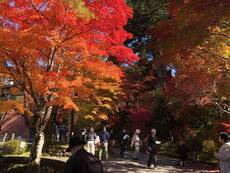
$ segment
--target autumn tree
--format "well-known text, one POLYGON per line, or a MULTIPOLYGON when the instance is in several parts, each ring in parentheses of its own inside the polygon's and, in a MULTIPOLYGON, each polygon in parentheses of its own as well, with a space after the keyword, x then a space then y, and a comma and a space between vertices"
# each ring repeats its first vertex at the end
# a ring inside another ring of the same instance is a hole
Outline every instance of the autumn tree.
MULTIPOLYGON (((229 83, 229 47, 228 43, 229 31, 229 12, 226 6, 229 6, 229 2, 224 0, 222 1, 211 1, 207 0, 202 2, 198 0, 184 1, 175 0, 170 2, 168 6, 168 13, 170 18, 161 22, 158 26, 156 26, 152 33, 156 39, 156 43, 154 43, 153 48, 159 56, 155 62, 157 64, 162 64, 171 65, 176 68, 177 72, 176 78, 173 79, 174 87, 175 88, 170 91, 179 97, 176 98, 183 98, 184 105, 193 103, 206 104, 213 102, 213 96, 215 92, 215 87, 220 86, 223 80, 225 84, 229 83)), ((225 99, 229 97, 226 91, 225 99)))
MULTIPOLYGON (((127 46, 131 48, 139 55, 140 59, 139 61, 131 65, 121 65, 125 72, 125 76, 123 87, 125 94, 120 107, 121 112, 119 113, 120 121, 126 122, 133 122, 126 125, 123 122, 123 126, 133 126, 132 128, 142 128, 147 131, 146 127, 152 117, 152 111, 154 96, 153 92, 164 79, 163 78, 162 73, 167 73, 166 70, 159 68, 159 69, 153 65, 155 54, 152 50, 151 43, 154 41, 150 34, 149 30, 162 20, 168 17, 167 14, 167 1, 163 0, 158 0, 154 1, 148 0, 129 0, 127 1, 134 10, 134 15, 126 27, 127 30, 134 34, 134 38, 126 41, 127 46)), ((120 126, 120 122, 118 123, 120 126)))
POLYGON ((155 26, 161 21, 164 19, 168 18, 167 12, 168 14, 167 8, 168 0, 153 0, 155 1, 149 0, 127 0, 127 2, 134 10, 134 14, 132 20, 130 20, 127 26, 126 25, 127 30, 134 34, 135 37, 145 36, 146 34, 148 35, 151 28, 155 26))
POLYGON ((215 105, 224 114, 229 112, 229 64, 229 46, 228 42, 229 38, 229 19, 230 15, 228 9, 229 1, 203 1, 195 0, 185 1, 175 0, 168 3, 167 7, 168 17, 150 30, 153 38, 152 44, 152 48, 156 56, 153 62, 155 66, 159 67, 164 66, 176 70, 176 76, 166 80, 166 85, 161 89, 166 97, 167 107, 173 116, 173 119, 180 124, 185 125, 184 129, 188 128, 192 131, 193 127, 197 132, 211 123, 213 125, 217 118, 221 114, 216 111, 210 113, 215 105), (204 122, 208 122, 205 126, 204 122))
MULTIPOLYGON (((0 64, 1 73, 7 78, 12 78, 19 89, 26 92, 32 105, 31 112, 33 112, 33 120, 35 131, 35 137, 30 157, 30 164, 39 165, 44 141, 44 130, 49 119, 53 105, 59 105, 66 109, 79 110, 78 99, 82 99, 86 95, 92 94, 89 89, 91 81, 87 76, 88 71, 82 71, 78 68, 84 65, 88 65, 90 71, 100 69, 102 65, 106 65, 106 69, 102 67, 100 77, 106 79, 109 75, 116 79, 121 75, 112 66, 106 57, 114 56, 119 61, 128 63, 137 59, 130 49, 125 47, 123 43, 126 39, 132 36, 123 29, 127 21, 132 15, 132 10, 127 6, 123 0, 106 0, 92 1, 86 0, 82 1, 62 0, 13 0, 15 1, 6 0, 0 3, 0 64)), ((104 84, 102 83, 102 89, 104 84)))
POLYGON ((126 43, 131 47, 140 55, 141 60, 133 66, 127 66, 127 79, 125 87, 128 91, 126 95, 131 106, 136 105, 143 105, 149 109, 152 107, 153 121, 162 123, 163 124, 171 121, 181 124, 181 123, 190 128, 192 127, 191 121, 187 117, 193 116, 198 122, 204 118, 192 114, 197 114, 204 115, 206 110, 207 117, 221 114, 217 112, 209 114, 215 104, 219 110, 224 113, 229 113, 229 59, 229 9, 228 11, 229 1, 225 0, 216 1, 210 0, 201 1, 199 0, 158 0, 153 2, 146 0, 141 1, 137 0, 130 0, 129 2, 134 8, 134 20, 131 20, 127 28, 135 34, 136 38, 126 43), (163 104, 155 93, 159 88, 164 98, 163 104))

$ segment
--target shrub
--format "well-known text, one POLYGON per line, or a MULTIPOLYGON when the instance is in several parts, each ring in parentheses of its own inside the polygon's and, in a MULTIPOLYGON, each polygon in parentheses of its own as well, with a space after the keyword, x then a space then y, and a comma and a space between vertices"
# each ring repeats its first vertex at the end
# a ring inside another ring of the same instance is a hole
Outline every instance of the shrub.
POLYGON ((204 140, 203 143, 203 147, 202 151, 208 153, 213 153, 211 152, 215 151, 216 146, 215 145, 214 141, 212 140, 204 140))
POLYGON ((21 146, 21 143, 24 141, 17 140, 13 140, 11 141, 7 141, 3 146, 3 154, 14 154, 18 155, 24 153, 26 150, 26 145, 25 147, 21 146))

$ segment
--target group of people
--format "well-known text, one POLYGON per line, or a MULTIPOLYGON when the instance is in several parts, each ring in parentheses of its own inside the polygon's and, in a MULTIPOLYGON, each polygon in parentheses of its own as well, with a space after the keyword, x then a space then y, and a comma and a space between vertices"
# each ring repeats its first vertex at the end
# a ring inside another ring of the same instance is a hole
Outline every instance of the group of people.
MULTIPOLYGON (((69 147, 67 151, 72 153, 72 155, 68 161, 67 161, 64 173, 74 173, 74 170, 79 170, 76 172, 83 173, 103 173, 103 167, 100 161, 102 158, 103 151, 105 154, 105 159, 108 160, 108 152, 109 142, 111 134, 107 131, 105 126, 100 132, 96 134, 93 127, 91 127, 87 130, 83 128, 81 135, 73 137, 69 141, 69 147), (98 145, 99 152, 97 158, 95 155, 95 149, 98 145)), ((132 137, 130 137, 127 131, 123 130, 119 138, 120 148, 120 156, 125 158, 125 152, 129 146, 134 149, 133 159, 138 160, 140 159, 140 151, 143 146, 143 142, 140 136, 141 131, 138 129, 136 129, 132 137)), ((225 132, 221 132, 219 139, 220 143, 223 144, 219 151, 214 153, 215 157, 220 160, 220 167, 221 173, 230 173, 230 135, 225 132)), ((156 131, 153 127, 150 132, 147 138, 146 143, 146 149, 149 156, 146 166, 149 168, 153 167, 157 167, 157 156, 156 158, 157 149, 156 145, 161 142, 156 141, 156 131)), ((180 142, 179 146, 177 151, 180 157, 179 165, 184 166, 187 157, 187 153, 190 152, 186 147, 184 143, 180 142)))
MULTIPOLYGON (((63 173, 72 173, 76 172, 83 173, 103 173, 103 167, 101 162, 103 151, 105 154, 105 159, 108 160, 108 152, 109 140, 111 136, 111 133, 107 132, 106 126, 102 128, 104 129, 97 134, 96 134, 93 127, 90 127, 88 130, 84 129, 82 130, 80 135, 77 135, 69 139, 69 147, 67 148, 67 152, 70 152, 72 155, 67 162, 63 173), (95 149, 98 145, 99 152, 98 156, 99 160, 95 155, 95 149)), ((155 167, 157 166, 156 151, 156 143, 157 145, 156 136, 156 130, 152 129, 148 137, 147 142, 147 150, 149 154, 149 158, 147 164, 147 168, 149 168, 153 165, 155 167)), ((130 143, 131 148, 134 148, 134 153, 133 158, 138 160, 139 156, 140 150, 143 145, 142 141, 140 137, 140 130, 136 129, 131 139, 131 145, 130 143)), ((130 139, 129 135, 126 130, 123 130, 122 134, 120 137, 119 141, 121 149, 120 153, 122 158, 123 157, 128 146, 130 139)))
POLYGON ((109 140, 111 135, 112 134, 107 131, 106 127, 102 127, 104 128, 98 133, 98 136, 95 132, 93 127, 89 127, 89 130, 83 129, 80 135, 80 139, 86 143, 85 147, 88 152, 94 155, 95 155, 95 150, 97 146, 99 149, 99 153, 98 155, 100 161, 102 159, 102 155, 104 152, 106 161, 108 158, 108 152, 109 140))
MULTIPOLYGON (((109 148, 110 142, 112 138, 112 134, 111 130, 108 132, 106 127, 103 127, 103 129, 97 133, 95 132, 93 127, 89 127, 88 130, 84 129, 82 131, 80 135, 80 139, 85 142, 85 149, 90 153, 95 156, 95 149, 98 148, 98 156, 99 160, 102 160, 103 153, 105 156, 105 160, 107 160, 109 156, 109 148)), ((135 160, 139 160, 141 147, 143 147, 143 143, 140 137, 141 130, 137 129, 136 129, 132 137, 133 138, 131 138, 126 130, 123 130, 120 136, 119 138, 118 136, 118 141, 120 145, 120 156, 123 157, 125 156, 125 152, 128 148, 130 143, 130 147, 135 150, 134 151, 133 158, 135 160)), ((149 158, 148 161, 147 166, 149 169, 152 165, 157 168, 156 147, 157 142, 156 139, 156 130, 153 128, 148 136, 147 141, 147 145, 146 147, 149 154, 149 158)))
MULTIPOLYGON (((146 146, 149 157, 147 164, 147 168, 149 168, 153 165, 155 167, 157 167, 156 146, 157 143, 159 143, 156 139, 156 131, 153 127, 153 129, 151 129, 150 133, 147 138, 147 146, 146 146)), ((143 143, 140 137, 140 134, 142 132, 138 129, 136 129, 131 139, 131 142, 130 147, 135 149, 134 150, 133 159, 135 160, 139 160, 139 154, 140 152, 142 146, 143 148, 143 143)), ((120 156, 122 157, 126 156, 124 154, 128 146, 130 140, 129 140, 130 138, 126 130, 123 130, 120 141, 120 156)))

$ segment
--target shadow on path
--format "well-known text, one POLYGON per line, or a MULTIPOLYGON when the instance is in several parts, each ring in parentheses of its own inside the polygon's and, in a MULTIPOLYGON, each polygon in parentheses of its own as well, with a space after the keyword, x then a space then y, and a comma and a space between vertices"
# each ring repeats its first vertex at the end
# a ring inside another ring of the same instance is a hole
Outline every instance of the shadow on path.
POLYGON ((148 156, 144 154, 141 154, 140 159, 140 161, 135 161, 131 159, 130 159, 132 155, 128 152, 128 158, 111 158, 110 160, 103 162, 105 173, 192 173, 190 172, 197 173, 208 173, 209 167, 205 165, 197 165, 189 164, 186 166, 182 168, 175 165, 177 160, 178 159, 168 157, 166 156, 158 156, 158 160, 159 166, 158 168, 152 168, 150 169, 146 168, 147 158, 148 156))

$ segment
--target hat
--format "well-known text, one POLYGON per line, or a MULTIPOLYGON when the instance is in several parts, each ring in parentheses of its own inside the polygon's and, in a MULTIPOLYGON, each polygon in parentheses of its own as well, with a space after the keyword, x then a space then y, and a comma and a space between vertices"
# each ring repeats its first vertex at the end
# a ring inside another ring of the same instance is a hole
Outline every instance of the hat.
POLYGON ((135 133, 140 133, 141 132, 138 128, 137 130, 136 128, 135 133))
POLYGON ((82 140, 77 136, 70 138, 69 143, 69 147, 65 150, 68 152, 69 152, 76 146, 81 145, 85 145, 85 142, 82 140))

